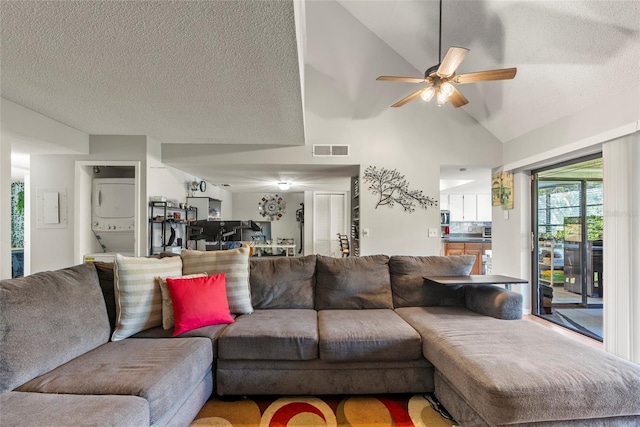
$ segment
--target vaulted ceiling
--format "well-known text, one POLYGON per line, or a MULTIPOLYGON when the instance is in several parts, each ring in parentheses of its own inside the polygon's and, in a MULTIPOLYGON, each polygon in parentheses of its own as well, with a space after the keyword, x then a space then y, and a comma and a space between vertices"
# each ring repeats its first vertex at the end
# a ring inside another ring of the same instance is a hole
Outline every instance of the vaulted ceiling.
MULTIPOLYGON (((305 26, 311 24, 332 26, 332 21, 313 15, 313 8, 289 1, 80 1, 15 1, 1 3, 1 96, 89 134, 145 134, 163 143, 305 145, 304 112, 304 65, 334 49, 319 40, 306 40, 305 26)), ((460 73, 514 66, 519 70, 514 80, 470 84, 458 87, 471 102, 456 111, 470 115, 504 143, 602 100, 617 96, 640 83, 640 1, 566 1, 444 0, 442 12, 442 53, 451 45, 471 49, 459 69, 460 73)), ((372 75, 406 75, 407 62, 417 78, 438 61, 438 0, 346 1, 337 2, 360 23, 398 53, 399 63, 384 63, 377 69, 358 74, 343 74, 345 58, 338 55, 322 66, 332 79, 365 79, 370 96, 390 105, 415 90, 415 84, 370 81, 372 75)))

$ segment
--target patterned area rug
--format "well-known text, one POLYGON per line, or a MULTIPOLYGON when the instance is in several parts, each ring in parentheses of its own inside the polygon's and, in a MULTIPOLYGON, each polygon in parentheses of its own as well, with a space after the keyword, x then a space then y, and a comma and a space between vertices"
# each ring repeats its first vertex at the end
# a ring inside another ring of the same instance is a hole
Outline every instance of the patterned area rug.
POLYGON ((371 396, 273 397, 255 397, 232 401, 222 400, 215 398, 208 401, 190 426, 243 427, 300 427, 304 426, 351 427, 450 427, 455 425, 454 421, 444 418, 432 405, 425 395, 387 395, 383 396, 371 396))

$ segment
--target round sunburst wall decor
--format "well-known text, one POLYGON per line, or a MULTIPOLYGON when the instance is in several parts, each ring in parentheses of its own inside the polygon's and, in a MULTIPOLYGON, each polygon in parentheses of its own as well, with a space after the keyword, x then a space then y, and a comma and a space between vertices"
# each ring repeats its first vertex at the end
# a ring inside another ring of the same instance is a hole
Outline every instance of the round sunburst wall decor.
POLYGON ((286 203, 280 195, 276 194, 267 194, 269 195, 264 195, 258 203, 258 211, 262 217, 267 218, 271 220, 275 219, 278 220, 282 217, 286 210, 286 203))

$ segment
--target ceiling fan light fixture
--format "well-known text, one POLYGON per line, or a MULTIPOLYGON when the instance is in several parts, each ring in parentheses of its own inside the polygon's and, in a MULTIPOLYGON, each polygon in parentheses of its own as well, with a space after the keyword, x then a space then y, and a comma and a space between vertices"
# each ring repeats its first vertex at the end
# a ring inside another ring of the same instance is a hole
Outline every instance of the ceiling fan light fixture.
POLYGON ((420 96, 423 101, 428 102, 432 99, 435 94, 436 90, 435 90, 434 86, 430 86, 425 89, 422 92, 420 96))
POLYGON ((280 190, 282 191, 286 191, 290 189, 291 185, 291 183, 289 182, 278 182, 277 184, 280 190))
POLYGON ((454 90, 454 88, 452 84, 448 82, 443 82, 440 87, 440 91, 445 94, 447 98, 451 96, 453 94, 454 90))
POLYGON ((439 90, 436 97, 437 102, 438 106, 440 106, 444 104, 448 101, 448 97, 444 91, 443 90, 439 90))

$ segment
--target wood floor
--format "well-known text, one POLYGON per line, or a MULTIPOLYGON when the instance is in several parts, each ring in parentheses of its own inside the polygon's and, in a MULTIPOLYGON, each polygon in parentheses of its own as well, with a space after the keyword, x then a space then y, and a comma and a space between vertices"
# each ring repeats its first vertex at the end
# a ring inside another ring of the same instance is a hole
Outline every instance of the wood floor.
POLYGON ((523 319, 537 323, 541 325, 549 328, 563 335, 599 349, 604 349, 603 343, 597 340, 588 337, 579 333, 575 332, 551 322, 538 317, 533 315, 524 315, 523 319))

